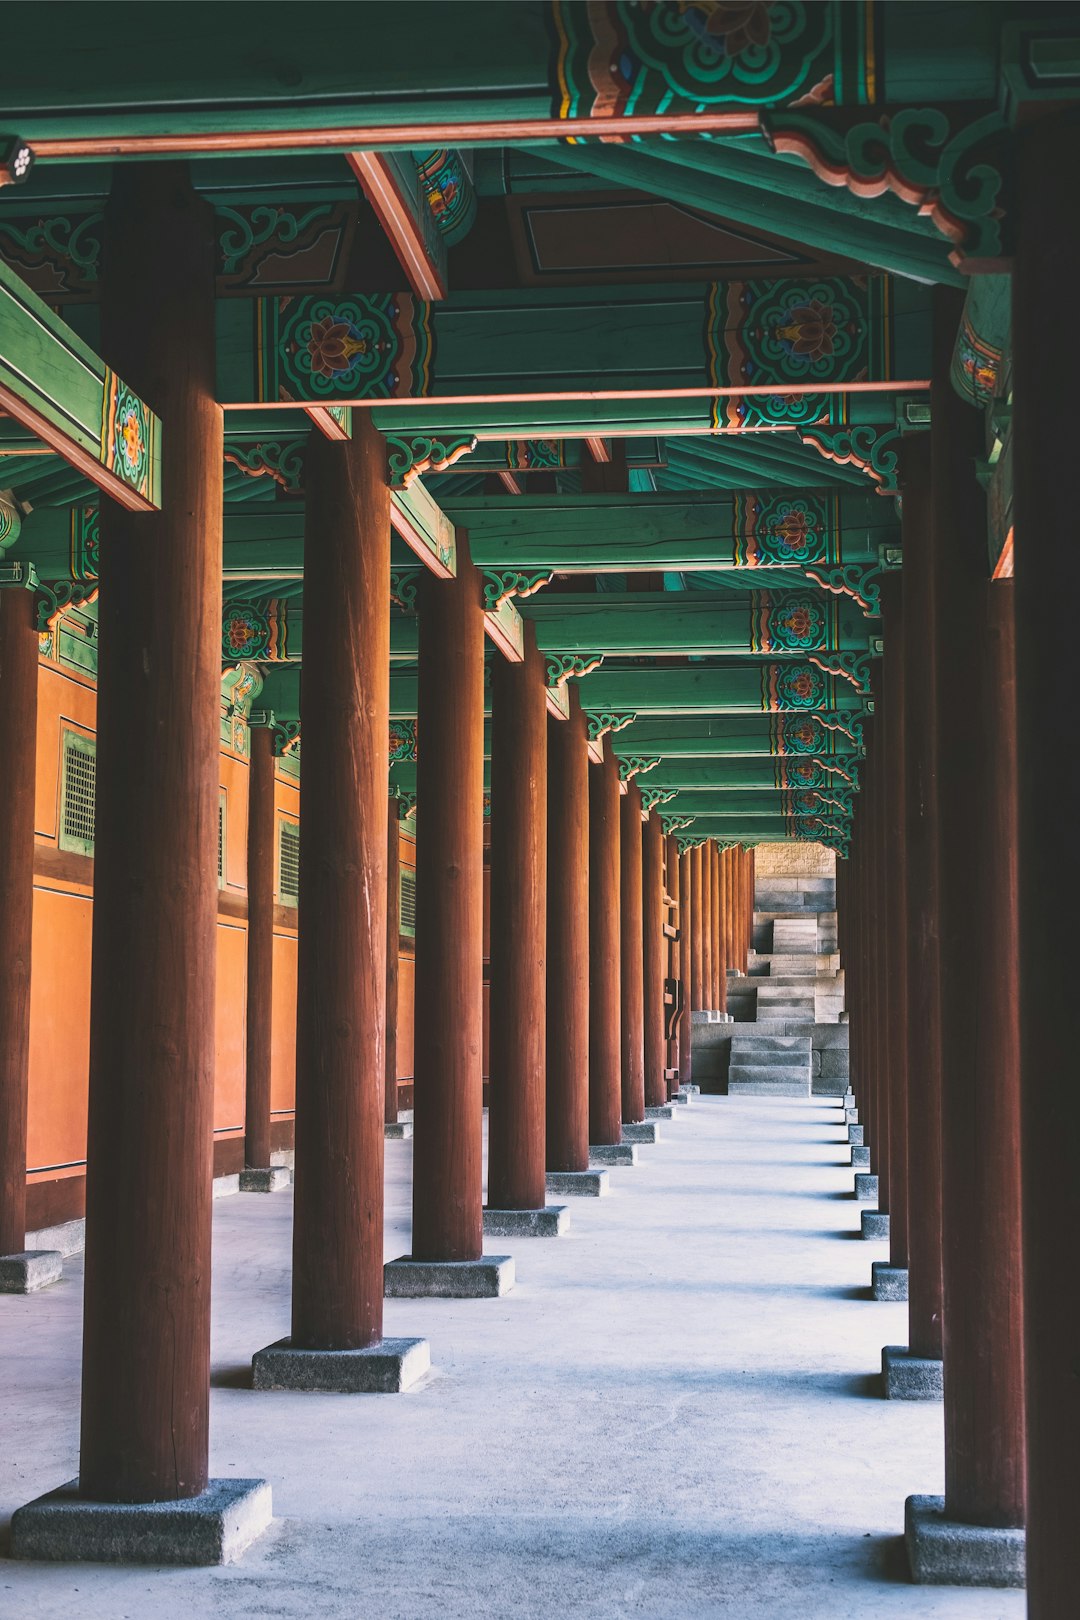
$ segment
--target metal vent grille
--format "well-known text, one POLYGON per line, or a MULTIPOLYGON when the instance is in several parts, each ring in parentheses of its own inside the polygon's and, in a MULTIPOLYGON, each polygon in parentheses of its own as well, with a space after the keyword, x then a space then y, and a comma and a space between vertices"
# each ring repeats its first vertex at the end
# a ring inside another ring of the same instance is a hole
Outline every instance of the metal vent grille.
POLYGON ((61 818, 59 848, 91 855, 94 851, 95 818, 96 756, 94 741, 68 731, 64 734, 61 818))
POLYGON ((279 895, 283 904, 297 905, 299 890, 299 828, 294 824, 283 820, 280 824, 279 839, 279 895))
POLYGON ((415 894, 416 882, 414 869, 401 866, 399 887, 400 897, 400 914, 399 929, 400 935, 415 939, 415 894))

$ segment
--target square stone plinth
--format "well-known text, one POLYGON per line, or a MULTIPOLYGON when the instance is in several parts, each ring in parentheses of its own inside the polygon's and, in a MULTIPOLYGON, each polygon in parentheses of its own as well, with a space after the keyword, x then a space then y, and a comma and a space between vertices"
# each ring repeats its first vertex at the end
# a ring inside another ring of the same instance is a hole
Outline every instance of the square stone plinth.
POLYGON ((1022 1588, 1025 1583, 1025 1533, 1022 1528, 977 1526, 945 1519, 943 1497, 911 1496, 905 1502, 905 1541, 912 1578, 915 1583, 1022 1588))
POLYGON ((583 1171, 548 1171, 546 1175, 546 1189, 548 1193, 560 1196, 573 1196, 596 1197, 609 1195, 611 1190, 610 1175, 608 1171, 603 1169, 590 1169, 583 1171))
POLYGON ((854 1178, 854 1195, 857 1201, 876 1202, 879 1195, 879 1179, 877 1174, 869 1173, 857 1173, 854 1178))
POLYGON ((939 1359, 915 1356, 906 1347, 886 1346, 882 1350, 882 1372, 883 1392, 886 1399, 913 1401, 941 1401, 943 1397, 943 1362, 939 1359))
POLYGON ((512 1256, 487 1256, 467 1261, 432 1261, 403 1256, 384 1265, 384 1295, 391 1298, 413 1298, 430 1297, 468 1299, 501 1297, 512 1289, 515 1281, 515 1266, 512 1256))
POLYGON ((413 1138, 413 1121, 402 1121, 384 1124, 384 1139, 389 1140, 408 1140, 413 1138))
POLYGON ((38 1290, 62 1278, 62 1253, 56 1250, 27 1250, 0 1257, 0 1293, 27 1294, 38 1290))
POLYGON ((849 1143, 853 1146, 864 1146, 864 1131, 865 1127, 857 1124, 849 1123, 847 1127, 847 1138, 849 1143))
POLYGON ((430 1370, 430 1348, 427 1340, 412 1338, 385 1338, 363 1349, 328 1350, 294 1347, 290 1339, 285 1338, 256 1353, 252 1360, 253 1388, 258 1390, 307 1391, 330 1393, 401 1393, 430 1370))
POLYGON ((869 1170, 871 1162, 869 1147, 862 1145, 852 1145, 851 1150, 851 1157, 850 1161, 853 1168, 861 1170, 869 1170))
POLYGON ((846 1123, 850 1124, 854 1124, 858 1123, 858 1109, 850 1106, 844 1109, 846 1123))
POLYGON ((182 1500, 134 1504, 99 1503, 80 1498, 77 1479, 17 1510, 11 1521, 11 1555, 16 1558, 47 1561, 187 1565, 221 1565, 236 1559, 268 1526, 272 1517, 271 1487, 267 1481, 255 1479, 213 1479, 200 1495, 182 1500))
POLYGON ((908 1268, 894 1266, 886 1262, 874 1261, 872 1265, 872 1295, 875 1300, 901 1302, 906 1302, 908 1298, 908 1268))
POLYGON ((589 1150, 590 1164, 596 1166, 612 1166, 625 1167, 634 1166, 638 1163, 637 1146, 626 1141, 615 1144, 591 1144, 589 1150))
POLYGON ((861 1234, 864 1240, 888 1240, 890 1235, 889 1220, 889 1213, 876 1210, 863 1210, 861 1214, 861 1234))
POLYGON ((546 1206, 542 1208, 524 1209, 493 1209, 486 1206, 483 1211, 483 1231, 486 1236, 558 1237, 569 1229, 569 1211, 563 1206, 546 1206))
POLYGON ((646 1107, 645 1112, 646 1121, 659 1120, 672 1120, 675 1116, 675 1106, 672 1102, 666 1104, 646 1107))
POLYGON ((266 1168, 245 1169, 239 1174, 239 1191, 244 1192, 271 1193, 290 1187, 291 1177, 289 1169, 285 1166, 273 1166, 266 1168))
POLYGON ((660 1133, 658 1125, 654 1121, 647 1120, 640 1122, 626 1123, 622 1124, 622 1143, 645 1144, 654 1144, 660 1140, 660 1133))

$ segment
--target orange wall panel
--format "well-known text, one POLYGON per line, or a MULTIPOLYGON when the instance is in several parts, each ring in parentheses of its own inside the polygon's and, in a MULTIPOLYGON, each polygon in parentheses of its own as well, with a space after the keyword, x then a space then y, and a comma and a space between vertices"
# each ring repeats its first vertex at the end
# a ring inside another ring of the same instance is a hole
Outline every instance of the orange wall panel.
POLYGON ((53 888, 35 887, 33 912, 28 1143, 28 1167, 33 1171, 58 1166, 82 1167, 86 1152, 92 902, 88 895, 53 888))
POLYGON ((243 1129, 245 1108, 246 1026, 246 963, 247 931, 245 925, 220 921, 217 928, 214 1126, 215 1132, 243 1129))
POLYGON ((273 1115, 291 1112, 295 1104, 295 1021, 297 966, 297 938, 295 933, 275 931, 273 957, 273 1016, 271 1082, 271 1110, 273 1115))

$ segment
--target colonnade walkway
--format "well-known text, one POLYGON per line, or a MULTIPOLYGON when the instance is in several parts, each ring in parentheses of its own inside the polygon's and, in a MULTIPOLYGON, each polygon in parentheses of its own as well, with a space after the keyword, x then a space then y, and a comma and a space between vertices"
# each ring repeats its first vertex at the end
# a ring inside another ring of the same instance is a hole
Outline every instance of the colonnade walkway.
MULTIPOLYGON (((836 1100, 704 1097, 661 1126, 661 1142, 639 1150, 639 1166, 613 1172, 610 1198, 572 1200, 571 1231, 558 1240, 485 1240, 489 1252, 514 1252, 518 1283, 508 1296, 485 1301, 388 1300, 385 1332, 430 1338, 434 1372, 401 1397, 252 1392, 251 1352, 288 1333, 291 1194, 230 1196, 215 1204, 211 1472, 272 1480, 274 1527, 230 1567, 170 1570, 0 1562, 2 1620, 204 1620, 268 1616, 325 1620, 711 1619, 840 1620, 840 1616, 1004 1620, 1024 1614, 1024 1593, 910 1586, 900 1536, 906 1494, 942 1492, 942 1406, 884 1402, 874 1376, 883 1343, 906 1343, 906 1306, 872 1302, 864 1285, 879 1246, 863 1242, 836 1100)), ((0 1297, 0 1519, 77 1471, 82 1260, 45 1294, 0 1297)), ((408 1252, 411 1143, 387 1142, 387 1257, 408 1252)))

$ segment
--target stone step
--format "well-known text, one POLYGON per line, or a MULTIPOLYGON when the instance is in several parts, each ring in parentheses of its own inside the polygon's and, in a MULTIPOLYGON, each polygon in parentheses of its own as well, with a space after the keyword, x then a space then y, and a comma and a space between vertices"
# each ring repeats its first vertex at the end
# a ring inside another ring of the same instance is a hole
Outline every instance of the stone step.
POLYGON ((808 1036, 774 1035, 754 1035, 734 1036, 731 1045, 732 1061, 750 1061, 759 1054, 788 1053, 796 1054, 808 1062, 812 1051, 812 1038, 808 1036))
POLYGON ((818 933, 817 916, 803 918, 777 918, 773 923, 773 952, 777 954, 810 953, 816 955, 818 951, 818 933))
POLYGON ((785 1066, 740 1068, 733 1065, 729 1070, 728 1085, 728 1095, 769 1095, 787 1097, 805 1097, 810 1095, 811 1083, 809 1071, 785 1066))

